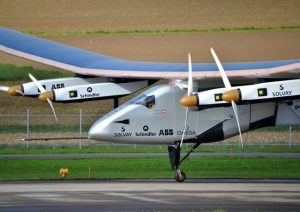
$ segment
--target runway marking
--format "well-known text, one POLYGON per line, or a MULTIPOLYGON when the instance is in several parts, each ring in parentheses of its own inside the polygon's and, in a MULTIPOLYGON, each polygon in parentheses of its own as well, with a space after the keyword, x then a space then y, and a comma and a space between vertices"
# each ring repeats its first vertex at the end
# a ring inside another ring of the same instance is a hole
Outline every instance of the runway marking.
POLYGON ((63 198, 69 196, 64 194, 50 193, 31 193, 27 194, 27 193, 25 194, 20 194, 17 196, 32 198, 37 198, 41 199, 46 198, 63 198))
POLYGON ((176 196, 181 196, 193 198, 200 198, 198 199, 207 198, 219 198, 228 199, 245 200, 251 202, 255 202, 259 201, 266 202, 280 202, 293 203, 300 204, 300 192, 277 192, 279 193, 274 192, 270 192, 252 191, 254 193, 245 192, 247 191, 235 192, 217 192, 206 191, 208 192, 202 191, 198 191, 200 192, 182 192, 178 193, 166 192, 148 192, 147 195, 156 196, 157 198, 161 197, 176 196))
POLYGON ((220 198, 231 199, 242 200, 252 202, 258 202, 256 201, 265 202, 278 202, 295 203, 300 205, 300 192, 292 192, 286 193, 282 192, 278 193, 270 192, 256 192, 252 193, 244 192, 224 192, 220 193, 180 193, 185 196, 186 196, 202 198, 220 198))
MULTIPOLYGON (((65 191, 69 193, 65 194, 49 193, 40 193, 20 194, 16 194, 17 197, 23 197, 31 199, 43 200, 46 201, 63 202, 67 202, 72 203, 76 202, 89 203, 93 203, 106 202, 104 203, 111 202, 117 202, 114 200, 112 200, 108 198, 106 199, 100 199, 96 197, 98 197, 95 193, 91 193, 91 194, 95 194, 87 198, 82 198, 82 193, 83 192, 79 192, 74 194, 70 194, 70 193, 71 192, 65 191), (78 195, 81 196, 81 197, 78 197, 78 195)), ((83 196, 87 196, 85 195, 83 195, 83 196)))
POLYGON ((150 202, 160 203, 169 204, 170 204, 170 202, 157 199, 149 198, 150 197, 140 196, 144 194, 139 194, 139 196, 136 195, 138 194, 122 193, 106 193, 107 195, 118 196, 127 198, 135 200, 150 202))

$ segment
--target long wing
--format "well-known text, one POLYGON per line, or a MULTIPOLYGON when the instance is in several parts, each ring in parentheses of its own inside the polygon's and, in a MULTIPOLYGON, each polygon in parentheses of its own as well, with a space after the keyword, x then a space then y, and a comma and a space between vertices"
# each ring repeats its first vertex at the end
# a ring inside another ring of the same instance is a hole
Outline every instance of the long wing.
MULTIPOLYGON (((185 63, 170 63, 148 62, 141 62, 124 60, 95 53, 44 39, 28 35, 6 28, 0 28, 0 50, 7 53, 41 63, 83 75, 98 76, 120 77, 125 78, 183 79, 187 76, 188 65, 185 63)), ((263 78, 280 78, 284 77, 291 78, 300 78, 300 58, 293 60, 270 61, 260 62, 224 63, 223 65, 229 78, 234 79, 263 78)), ((205 63, 193 63, 193 79, 219 79, 220 75, 215 64, 205 63)))

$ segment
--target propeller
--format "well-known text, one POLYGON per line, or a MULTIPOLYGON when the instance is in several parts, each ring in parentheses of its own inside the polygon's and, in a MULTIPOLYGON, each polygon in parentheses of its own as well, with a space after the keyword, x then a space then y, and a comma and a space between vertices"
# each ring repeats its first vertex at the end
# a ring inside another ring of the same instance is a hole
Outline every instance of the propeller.
POLYGON ((24 93, 22 91, 22 86, 20 85, 18 85, 16 86, 9 87, 5 86, 0 86, 0 91, 4 91, 8 93, 11 96, 24 96, 24 93))
MULTIPOLYGON (((216 63, 220 73, 226 89, 230 91, 232 87, 222 65, 215 52, 213 48, 211 48, 211 53, 216 63)), ((243 141, 241 131, 238 115, 237 106, 234 100, 232 100, 230 101, 234 112, 237 123, 238 128, 239 132, 240 140, 241 147, 243 148, 243 141)), ((232 91, 234 91, 233 89, 232 91)))
POLYGON ((17 93, 23 96, 24 96, 24 93, 20 90, 16 90, 17 93))
MULTIPOLYGON (((181 103, 183 98, 184 99, 185 97, 190 98, 192 97, 193 90, 193 86, 192 69, 192 65, 190 53, 188 55, 188 84, 187 95, 181 99, 181 103)), ((184 128, 181 139, 180 143, 180 147, 182 146, 186 130, 187 130, 187 122, 189 110, 189 107, 186 107, 186 112, 185 117, 184 128)))
MULTIPOLYGON (((45 93, 47 93, 50 91, 46 91, 44 87, 42 86, 40 82, 36 80, 36 78, 29 73, 29 75, 30 79, 34 82, 40 91, 41 92, 40 96, 45 93)), ((53 105, 51 99, 46 96, 45 98, 48 103, 50 106, 54 115, 56 121, 57 123, 57 118, 53 105)))

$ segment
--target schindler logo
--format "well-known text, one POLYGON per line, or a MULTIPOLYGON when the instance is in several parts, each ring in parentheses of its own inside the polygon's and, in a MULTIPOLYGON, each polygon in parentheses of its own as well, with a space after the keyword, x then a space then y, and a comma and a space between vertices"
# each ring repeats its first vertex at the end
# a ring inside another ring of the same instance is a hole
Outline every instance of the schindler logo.
POLYGON ((87 92, 90 92, 88 93, 92 92, 92 88, 90 87, 88 87, 87 90, 87 92))

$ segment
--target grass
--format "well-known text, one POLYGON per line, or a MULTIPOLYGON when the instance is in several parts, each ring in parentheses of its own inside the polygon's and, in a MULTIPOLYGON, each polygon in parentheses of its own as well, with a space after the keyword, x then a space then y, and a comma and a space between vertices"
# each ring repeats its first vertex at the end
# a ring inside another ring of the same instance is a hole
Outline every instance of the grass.
MULTIPOLYGON (((0 145, 0 154, 53 154, 88 153, 167 153, 167 146, 157 146, 137 145, 136 147, 133 145, 113 145, 109 144, 101 145, 94 145, 84 146, 80 150, 77 145, 57 146, 53 147, 45 144, 40 145, 30 145, 30 148, 28 149, 24 146, 16 146, 0 145)), ((300 147, 298 146, 291 148, 284 146, 268 146, 264 147, 256 146, 246 146, 242 149, 235 146, 221 146, 203 145, 202 147, 195 150, 195 152, 213 153, 216 152, 228 152, 232 153, 239 152, 254 152, 277 153, 300 153, 300 147)), ((182 150, 183 152, 187 152, 190 147, 184 146, 182 150)))
MULTIPOLYGON (((68 125, 58 125, 60 124, 55 125, 47 124, 37 124, 39 125, 34 125, 34 131, 35 133, 56 132, 78 132, 78 124, 68 125)), ((23 133, 24 131, 24 125, 20 124, 12 124, 0 125, 0 134, 3 133, 3 134, 10 133, 23 133)), ((88 132, 89 128, 91 127, 90 124, 86 124, 88 125, 82 125, 82 131, 84 132, 88 132)))
POLYGON ((54 70, 52 71, 40 70, 42 69, 36 69, 32 67, 22 67, 11 64, 4 64, 0 63, 0 81, 30 81, 28 74, 30 73, 40 80, 41 79, 58 78, 67 77, 71 77, 75 74, 68 72, 54 70))
MULTIPOLYGON (((69 168, 69 174, 66 179, 88 179, 88 167, 91 166, 91 179, 121 179, 140 178, 144 179, 169 178, 173 178, 174 172, 170 170, 169 160, 166 156, 160 158, 117 158, 77 159, 4 159, 0 160, 0 180, 36 180, 61 179, 59 176, 59 169, 63 167, 69 168)), ((203 158, 192 158, 184 163, 181 167, 187 174, 188 178, 266 178, 300 178, 300 162, 298 159, 270 158, 250 158, 228 157, 205 157, 203 158)))
POLYGON ((53 36, 67 37, 74 36, 79 36, 102 35, 165 35, 180 34, 203 33, 213 33, 236 32, 273 32, 300 31, 300 25, 290 25, 288 26, 281 26, 259 27, 221 27, 217 28, 183 29, 168 29, 146 30, 122 30, 110 31, 106 30, 84 31, 79 31, 75 32, 67 31, 59 31, 55 32, 51 31, 47 32, 28 32, 29 34, 42 37, 53 36))

